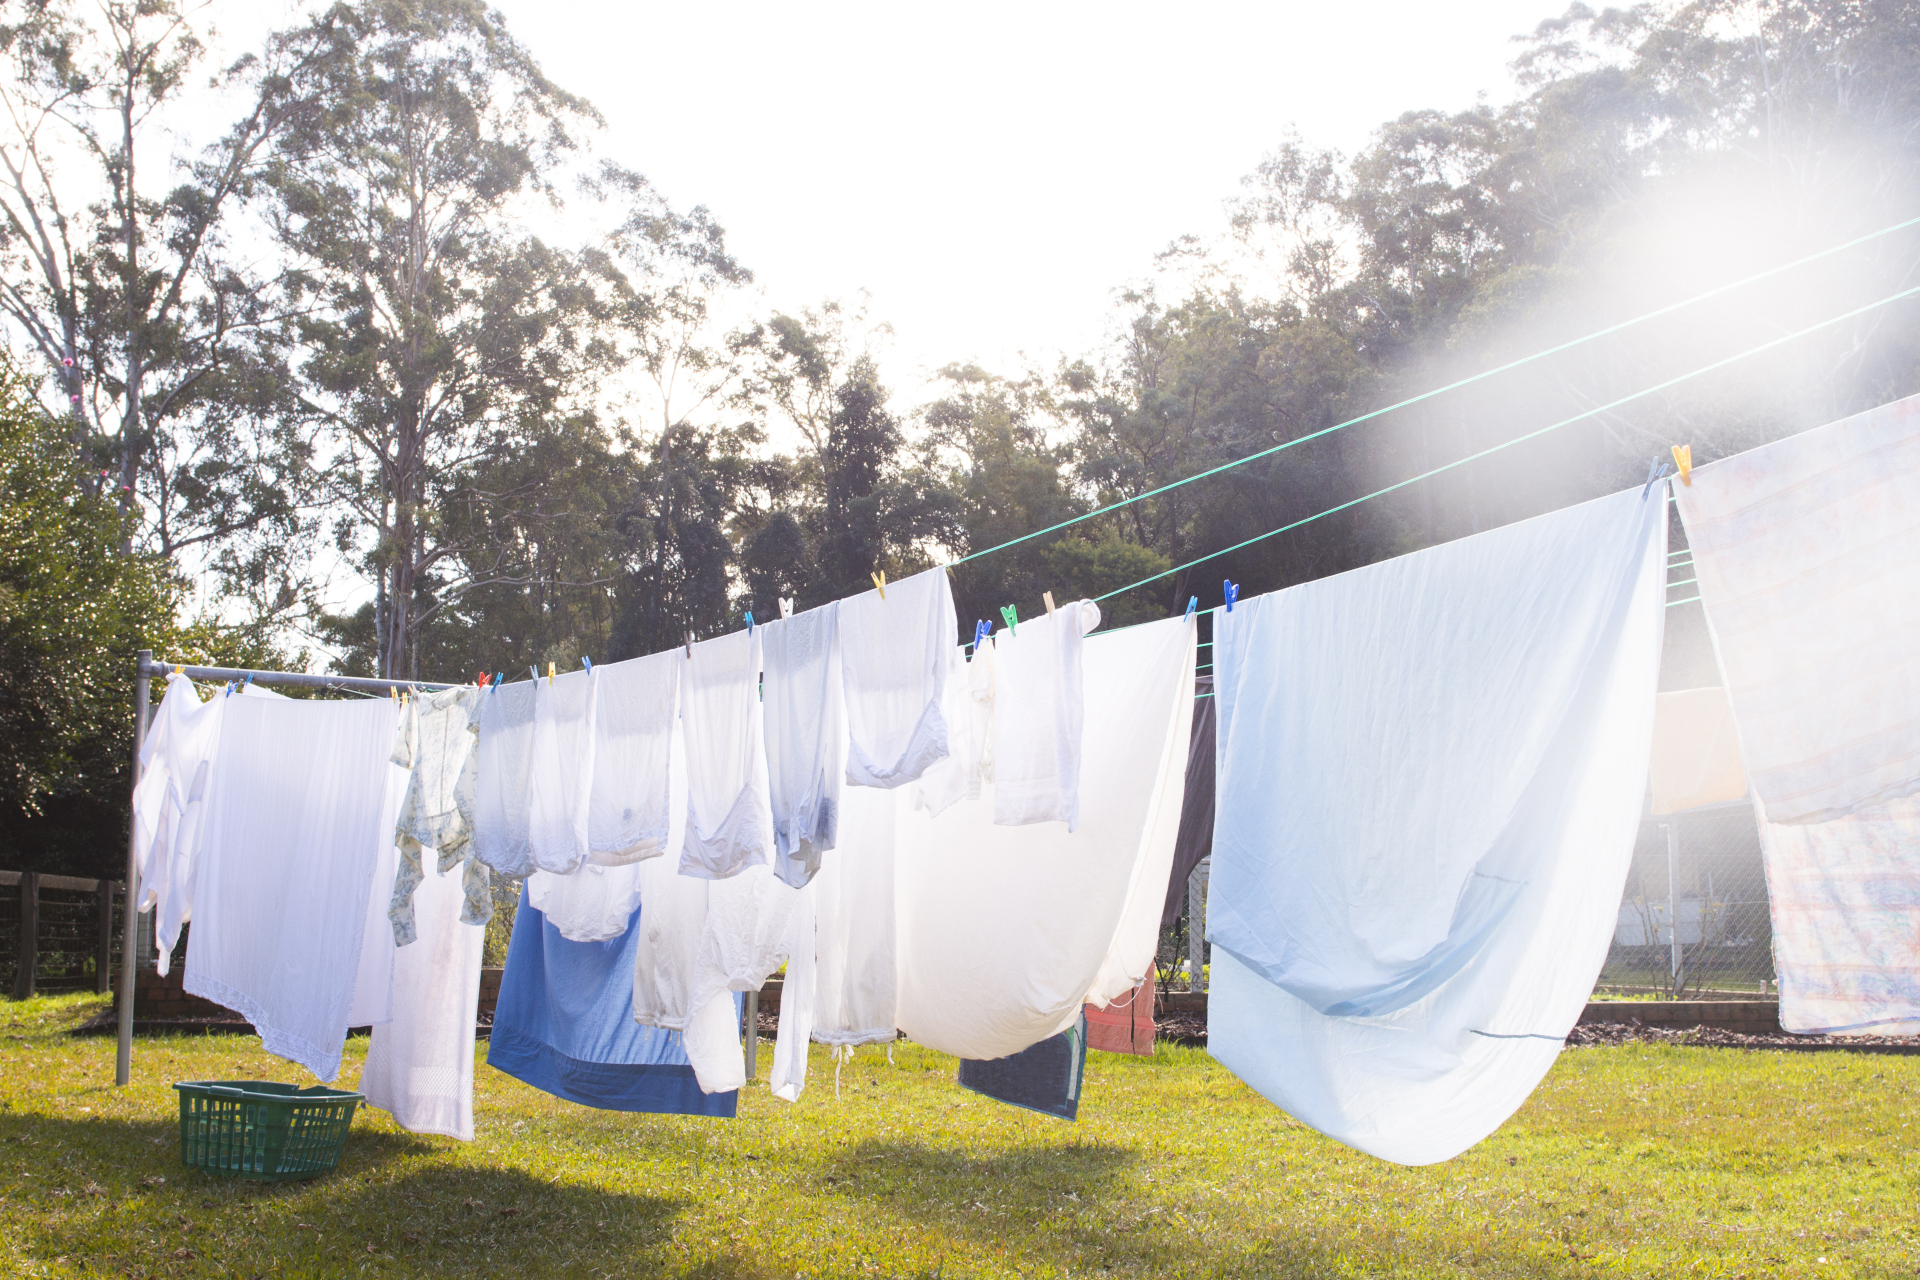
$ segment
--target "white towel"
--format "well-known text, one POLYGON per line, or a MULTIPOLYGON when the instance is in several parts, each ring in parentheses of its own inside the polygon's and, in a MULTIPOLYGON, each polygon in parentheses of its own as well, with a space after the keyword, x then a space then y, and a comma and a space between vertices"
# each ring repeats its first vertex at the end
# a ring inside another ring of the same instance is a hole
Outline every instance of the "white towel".
POLYGON ((609 865, 656 856, 666 851, 670 824, 670 747, 678 706, 680 661, 672 651, 597 667, 599 706, 596 719, 589 835, 593 862, 609 865))
POLYGON ((479 702, 476 754, 476 790, 473 841, 474 855, 500 875, 521 878, 534 870, 530 849, 530 791, 535 700, 535 681, 491 685, 479 702))
POLYGON ((370 1105, 388 1111, 399 1126, 412 1132, 438 1134, 470 1142, 473 1136, 472 1094, 478 1001, 485 928, 460 922, 466 899, 458 869, 443 873, 429 869, 414 896, 415 943, 400 949, 394 960, 391 1020, 374 1026, 359 1084, 370 1105))
POLYGON ((884 594, 871 590, 838 602, 838 626, 842 655, 849 743, 846 781, 857 786, 892 788, 914 781, 949 752, 943 702, 957 630, 950 586, 945 569, 934 569, 887 585, 884 594))
POLYGON ((688 807, 679 860, 681 874, 719 880, 766 862, 773 846, 759 689, 760 637, 758 630, 738 632, 691 646, 691 655, 681 650, 682 723, 687 760, 688 807))
POLYGON ((819 870, 823 854, 835 847, 847 742, 836 605, 832 604, 769 623, 760 629, 764 648, 763 692, 770 803, 774 829, 776 874, 789 885, 802 886, 819 870))
POLYGON ((594 773, 598 672, 587 670, 534 679, 535 703, 529 777, 529 852, 532 863, 541 870, 565 874, 586 862, 590 854, 589 820, 594 773))
POLYGON ((1084 711, 1083 649, 1086 634, 1099 626, 1098 606, 1082 599, 995 635, 994 766, 995 822, 1012 826, 1063 820, 1070 832, 1077 828, 1084 711))
POLYGON ((393 844, 389 781, 399 706, 389 700, 326 701, 235 697, 228 701, 208 797, 208 820, 194 878, 194 915, 184 980, 186 991, 238 1011, 257 1027, 268 1051, 300 1063, 325 1082, 338 1074, 379 850, 393 844))
POLYGON ((1673 490, 1694 556, 1694 569, 1733 707, 1748 776, 1770 822, 1825 822, 1920 790, 1920 664, 1913 660, 1914 637, 1920 630, 1920 397, 1913 397, 1693 470, 1690 485, 1674 482, 1673 490))
POLYGON ((1243 1080, 1305 1124, 1382 1159, 1417 1165, 1448 1159, 1483 1139, 1517 1109, 1550 1066, 1585 1004, 1609 948, 1645 793, 1663 619, 1665 509, 1660 495, 1635 490, 1262 597, 1215 614, 1217 801, 1206 934, 1212 942, 1209 1050, 1243 1080))
POLYGON ((1082 818, 1077 833, 1058 823, 1010 827, 994 823, 996 778, 977 799, 959 801, 936 817, 919 808, 896 808, 897 1027, 919 1043, 966 1058, 996 1058, 1018 1052, 1075 1024, 1086 1001, 1103 1004, 1136 986, 1151 964, 1182 803, 1193 700, 1195 626, 1175 617, 1093 638, 1085 648, 1086 712, 1081 770, 1082 818), (1151 923, 1143 936, 1134 924, 1143 913, 1151 923))

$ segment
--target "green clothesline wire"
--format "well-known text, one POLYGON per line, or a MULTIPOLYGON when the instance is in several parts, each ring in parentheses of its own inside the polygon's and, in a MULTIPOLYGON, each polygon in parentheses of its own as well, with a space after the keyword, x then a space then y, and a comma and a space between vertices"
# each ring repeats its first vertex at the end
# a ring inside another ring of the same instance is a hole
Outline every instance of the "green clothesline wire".
POLYGON ((1272 530, 1092 598, 1098 602, 1183 571, 1210 560, 1337 513, 1361 503, 1462 466, 1505 449, 1667 389, 1810 334, 1920 293, 1918 285, 1770 341, 1575 415, 1272 530))
POLYGON ((952 561, 956 566, 986 556, 1271 455, 1343 429, 1466 386, 1674 312, 1893 233, 1920 224, 1919 216, 1769 269, 1569 341, 1255 453, 1079 515, 952 561))

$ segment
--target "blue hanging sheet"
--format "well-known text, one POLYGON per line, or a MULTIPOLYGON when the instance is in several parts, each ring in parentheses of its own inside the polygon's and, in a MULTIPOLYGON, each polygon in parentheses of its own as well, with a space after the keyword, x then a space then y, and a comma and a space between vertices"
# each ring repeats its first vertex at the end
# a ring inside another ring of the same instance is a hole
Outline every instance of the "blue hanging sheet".
POLYGON ((622 936, 602 942, 570 942, 533 907, 523 886, 498 1000, 487 1060, 492 1066, 528 1084, 572 1102, 601 1109, 726 1117, 736 1115, 737 1091, 702 1094, 678 1033, 636 1024, 632 1017, 632 979, 641 910, 636 907, 622 936))

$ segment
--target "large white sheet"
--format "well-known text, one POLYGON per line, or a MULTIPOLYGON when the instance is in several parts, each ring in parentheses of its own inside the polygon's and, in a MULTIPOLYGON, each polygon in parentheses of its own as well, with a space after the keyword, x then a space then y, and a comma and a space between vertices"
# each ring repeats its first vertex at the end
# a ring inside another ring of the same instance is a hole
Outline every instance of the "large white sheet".
POLYGON ((1920 665, 1912 657, 1920 622, 1920 397, 1913 397, 1693 470, 1691 485, 1674 484, 1676 503, 1687 532, 1705 610, 1731 698, 1747 772, 1769 822, 1823 822, 1920 791, 1920 665))
POLYGON ((1152 927, 1140 931, 1136 917, 1160 911, 1179 818, 1193 699, 1194 625, 1176 618, 1088 638, 1084 652, 1085 704, 1077 831, 1058 823, 1013 827, 996 825, 992 784, 938 814, 901 805, 895 874, 898 939, 898 1026, 914 1040, 963 1058, 996 1058, 1017 1052, 1074 1024, 1084 1002, 1104 1005, 1142 980, 1155 950, 1152 927))
POLYGON ((1218 788, 1207 935, 1213 943, 1209 1050, 1261 1094, 1322 1133, 1386 1159, 1414 1165, 1446 1160, 1488 1135, 1517 1108, 1549 1067, 1587 998, 1608 948, 1645 790, 1663 620, 1664 502, 1636 490, 1250 601, 1215 615, 1218 788))
POLYGON ((204 823, 206 793, 211 764, 219 742, 221 719, 227 699, 222 692, 203 702, 191 680, 182 675, 171 675, 141 751, 141 776, 132 796, 136 865, 139 878, 140 911, 153 910, 158 972, 166 976, 182 924, 191 918, 191 875, 194 855, 204 823))
MULTIPOLYGON (((238 1011, 256 1026, 268 1051, 304 1065, 324 1082, 337 1076, 368 918, 374 871, 382 848, 391 848, 399 789, 389 785, 399 705, 389 700, 329 701, 236 697, 229 700, 211 778, 207 826, 193 877, 194 917, 184 975, 185 990, 238 1011)), ((375 911, 375 928, 392 942, 383 911, 375 911)))

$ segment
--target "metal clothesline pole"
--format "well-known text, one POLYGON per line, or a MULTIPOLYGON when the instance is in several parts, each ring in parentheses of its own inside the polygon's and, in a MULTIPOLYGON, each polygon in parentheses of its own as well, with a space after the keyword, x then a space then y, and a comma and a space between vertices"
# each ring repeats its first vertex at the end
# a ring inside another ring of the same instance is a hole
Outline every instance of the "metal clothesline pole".
MULTIPOLYGON (((205 666, 154 661, 151 650, 140 650, 136 658, 134 748, 132 787, 137 789, 140 779, 140 760, 149 720, 149 680, 178 672, 194 680, 224 682, 228 681, 379 693, 400 689, 434 691, 457 687, 450 684, 393 679, 316 675, 305 673, 205 666)), ((135 984, 138 965, 137 920, 141 889, 137 861, 137 837, 130 824, 122 941, 123 951, 117 1017, 116 1086, 130 1083, 135 984)))

